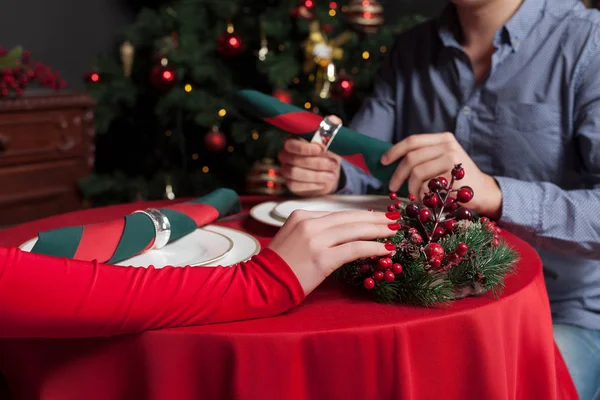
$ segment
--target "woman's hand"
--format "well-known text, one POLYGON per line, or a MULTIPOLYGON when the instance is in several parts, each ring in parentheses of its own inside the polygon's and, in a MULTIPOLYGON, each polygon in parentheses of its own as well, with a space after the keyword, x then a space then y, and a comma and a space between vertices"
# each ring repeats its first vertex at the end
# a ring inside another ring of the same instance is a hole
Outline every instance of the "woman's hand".
POLYGON ((286 261, 297 277, 306 295, 310 293, 328 276, 336 269, 346 263, 362 258, 374 256, 383 256, 390 253, 383 243, 374 242, 372 239, 389 237, 394 235, 399 226, 394 223, 398 216, 393 213, 380 213, 365 211, 355 211, 328 213, 324 212, 313 212, 298 210, 293 213, 268 246, 286 261))

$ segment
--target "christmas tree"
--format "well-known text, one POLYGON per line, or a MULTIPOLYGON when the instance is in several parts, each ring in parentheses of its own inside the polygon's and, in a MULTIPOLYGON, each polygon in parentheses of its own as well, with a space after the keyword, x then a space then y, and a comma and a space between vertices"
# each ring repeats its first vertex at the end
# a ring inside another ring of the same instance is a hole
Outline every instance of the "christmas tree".
POLYGON ((84 195, 96 205, 133 200, 137 198, 155 199, 202 195, 218 187, 226 186, 243 193, 247 186, 246 180, 256 162, 265 158, 274 159, 285 137, 282 132, 259 121, 244 118, 231 102, 231 95, 240 89, 249 88, 272 94, 279 99, 322 114, 335 114, 348 121, 371 90, 373 80, 397 33, 419 22, 419 16, 407 16, 393 24, 383 25, 383 8, 377 0, 351 0, 347 2, 311 0, 179 0, 154 9, 143 9, 134 24, 126 31, 115 54, 100 55, 93 70, 86 77, 90 93, 97 99, 96 115, 97 137, 95 173, 80 184, 84 195))

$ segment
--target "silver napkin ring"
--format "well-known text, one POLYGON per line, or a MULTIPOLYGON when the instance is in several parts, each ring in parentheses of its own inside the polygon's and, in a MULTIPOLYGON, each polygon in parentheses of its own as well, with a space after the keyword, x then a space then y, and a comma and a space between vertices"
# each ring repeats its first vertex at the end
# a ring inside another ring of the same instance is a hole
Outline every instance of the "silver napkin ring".
POLYGON ((154 226, 155 232, 155 239, 153 244, 152 249, 159 249, 164 247, 169 241, 171 234, 171 228, 169 219, 158 209, 152 208, 147 208, 149 209, 135 211, 134 213, 140 213, 144 214, 149 217, 152 222, 154 226))
POLYGON ((333 122, 328 118, 324 118, 321 122, 317 131, 310 142, 324 145, 326 150, 328 149, 331 143, 342 126, 342 124, 337 124, 333 122))

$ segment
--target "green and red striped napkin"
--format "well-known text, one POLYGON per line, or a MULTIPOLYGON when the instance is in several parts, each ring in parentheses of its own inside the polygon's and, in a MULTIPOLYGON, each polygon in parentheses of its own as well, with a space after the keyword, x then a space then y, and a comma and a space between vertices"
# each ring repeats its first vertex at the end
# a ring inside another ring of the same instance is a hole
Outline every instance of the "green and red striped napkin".
MULTIPOLYGON (((151 248, 155 239, 155 229, 152 220, 146 215, 142 213, 133 213, 122 218, 106 222, 87 225, 66 227, 38 233, 38 239, 31 252, 35 253, 88 261, 96 260, 102 263, 114 264, 132 257, 151 248)), ((228 189, 218 189, 203 197, 188 202, 175 204, 159 209, 169 220, 171 228, 171 233, 168 244, 175 241, 197 229, 229 214, 239 212, 240 208, 239 197, 235 191, 228 189)))
MULTIPOLYGON (((310 141, 324 117, 280 101, 273 97, 254 90, 242 90, 236 93, 235 101, 239 108, 248 114, 259 118, 266 122, 287 132, 298 136, 310 141)), ((380 161, 382 155, 393 145, 379 140, 342 126, 330 144, 329 150, 343 157, 361 155, 369 173, 385 184, 389 182, 400 160, 387 166, 382 165, 380 161)), ((400 196, 408 196, 408 187, 405 183, 399 191, 400 196)))

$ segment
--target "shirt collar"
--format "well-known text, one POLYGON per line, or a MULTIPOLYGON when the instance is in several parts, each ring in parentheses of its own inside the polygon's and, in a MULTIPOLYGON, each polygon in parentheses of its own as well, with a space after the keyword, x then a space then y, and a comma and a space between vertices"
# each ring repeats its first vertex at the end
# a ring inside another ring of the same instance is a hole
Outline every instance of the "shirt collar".
MULTIPOLYGON (((521 41, 525 39, 533 27, 538 21, 545 8, 546 0, 524 0, 520 7, 511 18, 507 21, 505 25, 498 30, 494 38, 494 45, 498 46, 502 43, 506 43, 510 44, 513 50, 517 50, 521 41)), ((438 20, 438 34, 444 46, 460 48, 459 40, 462 33, 454 4, 450 3, 444 9, 438 20)))

